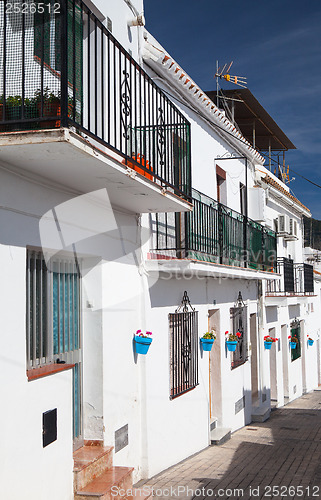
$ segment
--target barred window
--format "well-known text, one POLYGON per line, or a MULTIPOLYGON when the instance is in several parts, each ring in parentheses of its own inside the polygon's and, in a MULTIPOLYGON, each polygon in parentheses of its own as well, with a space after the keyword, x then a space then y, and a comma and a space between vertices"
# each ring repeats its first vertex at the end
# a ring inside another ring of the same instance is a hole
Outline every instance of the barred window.
POLYGON ((241 335, 238 341, 235 352, 233 352, 231 365, 233 369, 234 368, 246 362, 248 358, 248 344, 247 321, 247 309, 244 305, 244 307, 234 307, 230 309, 231 327, 231 331, 235 336, 238 331, 241 335))
POLYGON ((296 347, 295 349, 291 349, 291 361, 295 361, 297 359, 301 357, 301 350, 300 325, 300 321, 296 321, 291 324, 291 337, 295 337, 297 340, 296 347))
POLYGON ((63 259, 52 261, 51 270, 47 268, 42 252, 27 250, 27 257, 27 364, 28 368, 36 366, 41 366, 53 362, 55 358, 65 353, 77 350, 80 346, 80 282, 79 273, 73 260, 63 259))
POLYGON ((174 313, 169 315, 170 343, 170 373, 171 385, 170 398, 172 399, 194 388, 198 385, 198 312, 194 310, 190 311, 184 310, 180 311, 178 310, 174 313))

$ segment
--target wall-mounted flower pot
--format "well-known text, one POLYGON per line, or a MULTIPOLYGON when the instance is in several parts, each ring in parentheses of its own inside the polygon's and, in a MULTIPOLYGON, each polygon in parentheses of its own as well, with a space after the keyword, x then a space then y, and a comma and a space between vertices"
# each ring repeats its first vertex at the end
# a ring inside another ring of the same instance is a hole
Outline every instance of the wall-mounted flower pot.
POLYGON ((295 349, 297 347, 297 343, 295 342, 290 342, 290 347, 291 349, 295 349))
POLYGON ((272 344, 272 342, 268 342, 264 341, 264 345, 266 350, 271 350, 272 344))
POLYGON ((213 344, 215 339, 208 339, 200 338, 203 350, 204 351, 211 351, 213 344))
POLYGON ((312 346, 314 342, 314 340, 312 339, 308 339, 308 345, 312 346))
POLYGON ((238 341, 226 341, 226 343, 228 351, 233 352, 236 350, 237 342, 238 341))
POLYGON ((152 338, 148 338, 142 337, 135 335, 134 338, 135 343, 135 347, 136 353, 141 354, 147 354, 148 351, 153 339, 152 338))

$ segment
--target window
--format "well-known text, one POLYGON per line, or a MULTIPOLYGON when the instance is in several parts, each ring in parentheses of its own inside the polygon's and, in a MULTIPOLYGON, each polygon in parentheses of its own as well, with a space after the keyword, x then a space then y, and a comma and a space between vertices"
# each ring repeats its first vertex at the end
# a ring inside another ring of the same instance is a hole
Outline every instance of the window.
POLYGON ((221 168, 217 165, 216 166, 216 171, 217 191, 217 201, 221 203, 226 205, 227 204, 226 193, 226 172, 221 168))
POLYGON ((300 329, 300 323, 299 321, 295 321, 290 325, 291 327, 291 337, 294 337, 298 339, 295 349, 291 349, 291 361, 295 361, 297 359, 301 357, 301 348, 300 329))
POLYGON ((60 71, 60 56, 61 50, 60 27, 60 18, 59 13, 55 14, 52 2, 50 2, 50 8, 45 8, 43 14, 38 11, 34 15, 34 21, 35 25, 34 32, 34 54, 37 59, 45 64, 46 66, 51 68, 56 71, 60 71))
POLYGON ((47 268, 42 252, 27 250, 27 362, 28 368, 51 363, 60 356, 66 353, 78 350, 80 346, 80 282, 79 273, 76 265, 72 259, 58 259, 51 262, 51 269, 47 268))
MULTIPOLYGON (((172 399, 194 388, 198 385, 198 312, 194 310, 189 311, 185 305, 181 312, 179 307, 174 314, 169 314, 170 344, 170 371, 171 387, 170 398, 172 399)), ((189 301, 185 291, 184 297, 189 301)))
POLYGON ((248 347, 247 322, 246 320, 247 316, 247 307, 239 305, 230 309, 231 327, 231 331, 235 336, 238 331, 241 335, 238 341, 235 352, 233 352, 232 357, 232 362, 231 364, 232 368, 239 366, 247 361, 248 357, 248 347))
MULTIPOLYGON (((34 16, 34 53, 35 59, 58 77, 61 70, 61 15, 55 6, 55 0, 50 0, 50 10, 47 5, 43 13, 36 12, 34 16)), ((72 2, 68 2, 67 26, 68 34, 67 42, 68 50, 68 82, 70 87, 74 86, 76 100, 82 100, 82 75, 83 53, 83 28, 82 11, 80 7, 75 4, 75 11, 72 2)))

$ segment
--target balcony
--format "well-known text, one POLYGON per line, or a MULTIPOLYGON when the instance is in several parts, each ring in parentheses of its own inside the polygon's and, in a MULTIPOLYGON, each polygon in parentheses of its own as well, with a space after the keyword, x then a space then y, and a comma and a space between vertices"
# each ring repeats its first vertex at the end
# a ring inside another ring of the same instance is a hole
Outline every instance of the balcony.
POLYGON ((267 296, 297 296, 314 295, 313 266, 303 263, 294 263, 292 259, 284 258, 279 258, 277 261, 277 272, 281 274, 281 278, 277 280, 267 280, 267 290, 266 292, 267 296))
MULTIPOLYGON (((149 255, 151 259, 167 261, 176 260, 189 260, 201 262, 218 264, 222 266, 274 273, 276 269, 276 234, 272 231, 214 200, 193 189, 193 199, 194 211, 189 213, 156 214, 153 227, 153 247, 149 255)), ((236 277, 242 274, 233 272, 236 277)), ((252 275, 257 278, 255 271, 252 275)))
POLYGON ((61 182, 61 170, 57 164, 63 162, 64 181, 84 191, 111 186, 110 197, 115 203, 135 212, 190 210, 191 181, 190 168, 190 124, 133 58, 81 0, 61 0, 57 2, 24 4, 24 9, 15 9, 1 2, 0 9, 0 131, 1 158, 19 168, 27 169, 38 175, 44 175, 51 180, 61 182), (43 160, 49 151, 53 160, 48 169, 43 160), (78 167, 88 159, 87 171, 78 167))

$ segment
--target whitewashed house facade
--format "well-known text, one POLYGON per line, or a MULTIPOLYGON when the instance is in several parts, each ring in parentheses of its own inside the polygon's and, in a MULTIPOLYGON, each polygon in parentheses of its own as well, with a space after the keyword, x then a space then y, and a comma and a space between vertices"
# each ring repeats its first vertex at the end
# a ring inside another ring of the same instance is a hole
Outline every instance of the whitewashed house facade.
MULTIPOLYGON (((59 3, 59 11, 8 12, 1 6, 0 129, 1 228, 0 251, 3 340, 0 364, 9 382, 1 388, 6 407, 0 417, 6 459, 1 469, 4 498, 15 498, 11 483, 18 475, 24 486, 25 498, 54 499, 93 498, 103 482, 106 492, 114 485, 127 488, 140 479, 148 478, 224 437, 256 418, 265 418, 269 413, 271 397, 280 405, 316 385, 315 375, 308 375, 308 365, 316 356, 302 344, 302 382, 287 357, 288 393, 271 386, 269 353, 264 351, 263 337, 268 330, 285 339, 274 314, 280 315, 282 327, 295 318, 304 323, 306 297, 280 299, 266 290, 277 290, 279 279, 276 255, 304 262, 300 245, 300 216, 309 212, 286 194, 281 204, 272 182, 279 183, 263 166, 264 159, 149 33, 144 28, 142 1, 69 1, 59 3), (299 238, 287 247, 269 222, 285 213, 297 221, 299 238), (249 211, 249 193, 263 189, 266 218, 255 221, 249 211), (146 356, 137 354, 133 334, 138 330, 153 331, 153 341, 146 356), (217 336, 211 353, 203 351, 198 338, 214 327, 217 336), (235 354, 226 350, 225 331, 242 333, 235 354)), ((278 385, 286 379, 280 353, 288 353, 283 339, 280 352, 274 351, 278 385)))

